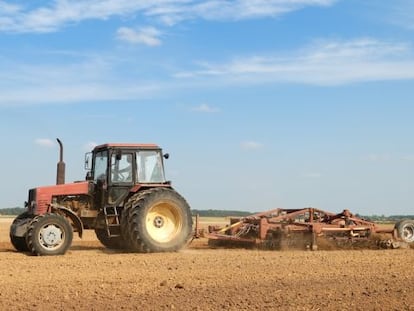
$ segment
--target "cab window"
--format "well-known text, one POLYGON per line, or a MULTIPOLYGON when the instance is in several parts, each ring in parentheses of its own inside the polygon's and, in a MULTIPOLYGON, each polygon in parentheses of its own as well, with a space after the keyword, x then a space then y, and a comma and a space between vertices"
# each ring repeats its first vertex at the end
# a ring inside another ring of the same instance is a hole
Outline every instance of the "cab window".
POLYGON ((164 172, 161 152, 154 150, 149 150, 147 151, 141 151, 137 152, 137 169, 138 181, 142 183, 161 183, 165 182, 164 172))
POLYGON ((123 154, 120 156, 116 154, 113 154, 111 158, 111 181, 116 183, 121 182, 132 182, 132 154, 123 154))
POLYGON ((105 180, 106 178, 107 172, 108 152, 106 151, 100 151, 95 154, 94 167, 93 175, 94 177, 94 181, 101 180, 105 180))

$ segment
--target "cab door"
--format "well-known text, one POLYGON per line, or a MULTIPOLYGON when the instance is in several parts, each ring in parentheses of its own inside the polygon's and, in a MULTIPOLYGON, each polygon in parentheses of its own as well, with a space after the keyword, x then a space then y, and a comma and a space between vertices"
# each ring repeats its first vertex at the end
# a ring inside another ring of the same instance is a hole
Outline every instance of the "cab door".
POLYGON ((130 189, 134 183, 135 178, 134 171, 134 153, 130 152, 121 152, 118 150, 112 153, 110 161, 110 175, 109 182, 108 203, 118 205, 128 194, 130 189))

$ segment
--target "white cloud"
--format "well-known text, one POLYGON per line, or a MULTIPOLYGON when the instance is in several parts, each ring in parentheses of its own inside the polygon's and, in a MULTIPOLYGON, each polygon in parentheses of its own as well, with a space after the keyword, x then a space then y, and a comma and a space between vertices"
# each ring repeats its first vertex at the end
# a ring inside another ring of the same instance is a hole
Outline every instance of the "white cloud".
POLYGON ((167 25, 172 25, 182 21, 200 18, 207 20, 233 21, 258 18, 276 17, 293 11, 302 9, 309 6, 330 6, 338 0, 244 0, 222 1, 212 0, 210 1, 172 1, 167 5, 155 6, 146 11, 146 15, 157 17, 167 25))
POLYGON ((255 141, 245 141, 241 143, 241 148, 245 150, 257 150, 262 148, 263 146, 263 144, 259 142, 255 141))
POLYGON ((104 20, 114 16, 131 16, 139 14, 157 19, 169 26, 182 21, 199 18, 209 20, 233 20, 274 17, 310 6, 330 6, 337 0, 234 0, 224 1, 212 0, 208 1, 188 0, 143 0, 139 1, 125 0, 85 0, 81 1, 53 0, 42 6, 20 6, 9 4, 4 1, 0 3, 0 24, 0 31, 17 32, 54 32, 67 25, 93 19, 104 20))
MULTIPOLYGON (((137 62, 131 64, 126 58, 120 59, 110 55, 103 56, 87 55, 77 55, 69 58, 69 62, 62 64, 54 64, 50 63, 33 65, 28 63, 19 62, 13 59, 7 59, 1 60, 0 83, 0 106, 5 106, 41 104, 55 104, 88 101, 117 100, 126 100, 140 98, 145 98, 159 92, 162 82, 150 82, 136 78, 132 73, 130 77, 124 73, 124 68, 137 66, 137 62)), ((30 52, 37 53, 42 57, 53 58, 49 52, 30 52)))
POLYGON ((210 106, 211 105, 206 104, 202 104, 196 107, 192 108, 192 111, 200 112, 205 113, 215 113, 221 111, 218 108, 210 106))
POLYGON ((54 147, 56 144, 57 143, 53 140, 45 138, 39 138, 34 140, 35 144, 36 144, 43 147, 54 147))
POLYGON ((19 12, 21 7, 15 4, 9 4, 3 1, 0 1, 0 16, 4 14, 4 15, 11 14, 15 14, 19 12))
POLYGON ((414 16, 412 12, 414 12, 414 4, 412 0, 394 0, 391 7, 387 6, 387 5, 380 7, 382 10, 379 14, 379 16, 388 16, 384 18, 386 18, 389 23, 405 28, 409 30, 414 30, 414 16))
POLYGON ((321 41, 303 49, 289 52, 284 55, 266 56, 254 56, 246 58, 238 58, 226 63, 216 64, 206 62, 199 64, 199 68, 195 70, 179 72, 173 76, 179 78, 212 77, 216 80, 221 78, 228 82, 253 84, 269 82, 274 83, 300 83, 316 85, 338 85, 359 82, 391 80, 401 80, 414 79, 414 53, 412 48, 409 44, 394 42, 384 42, 373 39, 365 38, 348 41, 321 41))
POLYGON ((147 27, 136 30, 126 27, 122 27, 117 30, 117 36, 119 40, 125 41, 134 44, 142 44, 153 47, 154 46, 158 46, 162 43, 160 39, 161 32, 153 27, 147 27))
POLYGON ((89 142, 88 142, 85 144, 83 149, 87 152, 91 151, 92 149, 98 145, 98 143, 91 141, 89 142))
POLYGON ((99 83, 95 84, 92 82, 87 85, 79 84, 71 85, 67 86, 63 85, 52 85, 48 87, 46 84, 41 84, 40 88, 36 87, 25 87, 20 90, 5 90, 0 93, 0 106, 30 105, 39 104, 60 104, 80 102, 91 102, 112 100, 119 101, 141 98, 142 99, 150 97, 158 93, 162 86, 154 84, 136 85, 130 81, 127 85, 105 83, 99 83))
MULTIPOLYGON (((327 86, 371 81, 414 80, 414 48, 408 44, 395 42, 384 42, 372 39, 361 39, 349 41, 322 41, 298 50, 272 56, 254 56, 247 58, 236 58, 232 61, 220 64, 198 63, 196 69, 189 71, 180 71, 185 74, 171 75, 169 71, 171 67, 165 68, 162 63, 157 66, 151 65, 150 71, 141 60, 122 58, 109 54, 96 55, 92 54, 79 55, 75 53, 56 51, 57 56, 51 51, 30 51, 43 58, 52 59, 52 61, 44 64, 39 63, 35 65, 22 62, 17 58, 0 58, 0 106, 6 106, 36 104, 52 104, 114 100, 118 101, 144 99, 193 88, 206 88, 223 87, 223 85, 252 86, 259 84, 296 83, 327 86), (53 58, 60 59, 59 53, 64 53, 69 62, 65 64, 53 64, 53 58), (154 69, 158 70, 155 79, 150 79, 154 74, 154 69), (147 78, 145 68, 149 73, 147 78)), ((218 108, 205 103, 193 108, 193 110, 203 112, 218 112, 218 108)))

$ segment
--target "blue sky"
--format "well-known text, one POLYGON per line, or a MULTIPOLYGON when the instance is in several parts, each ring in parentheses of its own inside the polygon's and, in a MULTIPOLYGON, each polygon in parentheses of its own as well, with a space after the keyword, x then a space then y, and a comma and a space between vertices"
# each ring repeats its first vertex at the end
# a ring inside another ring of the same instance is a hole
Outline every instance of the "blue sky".
POLYGON ((195 209, 231 209, 261 211, 277 207, 296 208, 311 206, 338 212, 345 208, 363 214, 414 214, 414 146, 412 142, 414 106, 414 7, 413 1, 300 0, 200 1, 188 0, 128 1, 118 0, 0 1, 0 116, 2 177, 0 207, 21 206, 30 187, 54 183, 58 149, 54 140, 57 136, 64 142, 68 181, 84 179, 83 154, 96 144, 107 142, 156 142, 172 155, 166 164, 167 176, 195 209))

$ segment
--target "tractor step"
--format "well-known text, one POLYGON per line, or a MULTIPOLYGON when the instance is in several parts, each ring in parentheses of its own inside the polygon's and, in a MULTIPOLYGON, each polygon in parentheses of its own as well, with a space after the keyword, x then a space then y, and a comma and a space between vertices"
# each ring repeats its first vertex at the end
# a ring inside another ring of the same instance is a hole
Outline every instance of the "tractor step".
POLYGON ((117 207, 115 206, 106 206, 103 208, 103 212, 105 219, 105 226, 107 231, 108 237, 116 237, 120 236, 120 214, 117 207))

